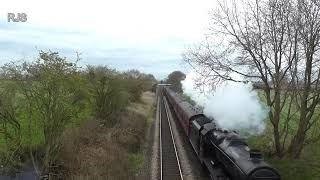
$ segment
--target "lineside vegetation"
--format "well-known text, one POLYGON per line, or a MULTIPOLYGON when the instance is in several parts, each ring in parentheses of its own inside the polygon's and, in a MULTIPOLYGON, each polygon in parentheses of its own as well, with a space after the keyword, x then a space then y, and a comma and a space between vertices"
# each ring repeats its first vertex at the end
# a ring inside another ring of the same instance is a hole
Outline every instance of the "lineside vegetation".
POLYGON ((120 72, 104 66, 88 66, 84 68, 78 65, 79 55, 75 61, 71 61, 61 56, 56 52, 48 52, 40 51, 38 59, 31 61, 9 63, 1 67, 0 74, 0 162, 1 165, 0 173, 5 174, 12 173, 25 168, 34 168, 37 174, 42 177, 53 178, 59 178, 64 176, 64 167, 60 161, 63 134, 71 128, 78 126, 86 122, 90 119, 94 119, 98 123, 100 127, 113 128, 120 120, 119 115, 123 112, 130 103, 139 102, 142 94, 145 91, 151 90, 152 86, 156 81, 153 75, 141 73, 136 70, 132 70, 125 72, 120 72))

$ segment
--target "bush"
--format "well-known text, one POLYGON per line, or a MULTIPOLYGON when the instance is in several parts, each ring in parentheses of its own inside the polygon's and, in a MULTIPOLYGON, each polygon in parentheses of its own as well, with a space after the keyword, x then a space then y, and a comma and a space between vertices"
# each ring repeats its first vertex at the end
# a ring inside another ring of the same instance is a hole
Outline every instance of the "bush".
MULTIPOLYGON (((144 141, 145 135, 145 130, 147 126, 147 117, 139 112, 136 111, 131 109, 128 109, 128 110, 122 113, 120 122, 116 129, 113 130, 111 134, 112 139, 116 142, 122 147, 129 152, 136 153, 141 149, 142 142, 144 141)), ((138 109, 138 106, 134 108, 138 109)))
MULTIPOLYGON (((68 124, 76 117, 80 110, 80 107, 84 99, 82 95, 80 86, 82 81, 76 64, 68 62, 65 58, 60 57, 58 53, 50 52, 40 52, 40 57, 35 61, 30 63, 14 64, 10 68, 13 80, 18 84, 20 94, 23 104, 22 108, 23 114, 19 117, 27 119, 27 127, 28 137, 31 141, 31 133, 35 134, 42 133, 44 142, 41 142, 41 148, 43 152, 43 156, 41 156, 41 169, 39 169, 43 175, 50 172, 50 168, 55 164, 60 147, 60 138, 62 133, 68 124), (33 130, 32 124, 39 124, 38 129, 33 130)), ((32 142, 29 141, 30 153, 32 150, 32 142)))
POLYGON ((132 102, 136 102, 140 101, 141 96, 144 91, 152 91, 154 83, 155 85, 157 81, 156 80, 152 74, 145 74, 133 69, 125 72, 121 74, 122 78, 125 80, 126 88, 129 91, 130 95, 130 101, 132 102))
POLYGON ((117 71, 111 70, 106 67, 92 67, 88 66, 88 79, 90 86, 90 92, 93 100, 92 101, 93 109, 95 113, 95 117, 101 121, 105 126, 111 127, 115 125, 117 121, 117 115, 125 108, 128 103, 129 97, 128 93, 124 87, 122 80, 118 76, 117 71))
POLYGON ((130 96, 129 99, 132 102, 136 102, 140 101, 141 96, 143 91, 142 84, 139 80, 127 79, 126 82, 126 88, 128 91, 130 96))
POLYGON ((87 178, 88 173, 92 175, 93 179, 129 179, 131 171, 123 172, 123 168, 130 168, 130 162, 123 157, 123 153, 139 151, 144 135, 145 117, 131 113, 126 114, 125 110, 130 102, 139 102, 142 92, 150 88, 154 78, 152 75, 146 75, 137 71, 127 74, 118 72, 103 66, 89 66, 86 71, 81 71, 77 64, 69 62, 66 58, 60 57, 58 53, 41 51, 37 60, 23 63, 11 63, 2 67, 0 93, 0 150, 2 171, 13 170, 11 171, 21 170, 32 165, 37 173, 52 178, 60 178, 64 171, 73 168, 79 168, 79 172, 72 175, 71 179, 87 178), (81 132, 76 130, 77 125, 83 125, 92 114, 97 120, 93 127, 102 127, 105 131, 112 129, 111 133, 106 138, 104 134, 95 135, 91 132, 100 129, 85 127, 90 131, 81 132), (70 130, 76 137, 61 141, 66 129, 70 130), (76 162, 77 166, 71 167, 68 161, 60 161, 65 154, 75 159, 69 159, 70 162, 76 162), (112 127, 116 125, 122 126, 120 131, 116 132, 112 127), (84 165, 81 158, 93 160, 84 165), (61 152, 61 144, 69 140, 69 145, 64 144, 61 152), (120 116, 122 112, 126 118, 126 122, 120 116), (111 138, 114 134, 118 139, 111 138), (71 156, 76 152, 78 156, 71 156), (102 168, 96 171, 97 166, 102 168), (101 159, 109 159, 102 162, 101 159))
POLYGON ((21 129, 20 124, 16 116, 16 108, 14 104, 15 90, 12 88, 7 86, 7 87, 0 91, 0 140, 3 141, 3 145, 1 148, 0 154, 1 158, 0 157, 0 162, 2 166, 0 172, 5 173, 11 171, 16 168, 19 163, 19 156, 20 151, 19 151, 21 144, 21 129))
POLYGON ((67 170, 67 175, 66 179, 72 179, 76 180, 81 179, 87 180, 106 179, 132 179, 133 175, 131 171, 127 171, 130 169, 130 163, 128 159, 124 158, 125 154, 124 150, 108 136, 108 131, 104 128, 99 126, 100 122, 98 121, 92 120, 79 127, 71 129, 64 134, 63 143, 63 147, 61 153, 61 161, 64 165, 67 170))

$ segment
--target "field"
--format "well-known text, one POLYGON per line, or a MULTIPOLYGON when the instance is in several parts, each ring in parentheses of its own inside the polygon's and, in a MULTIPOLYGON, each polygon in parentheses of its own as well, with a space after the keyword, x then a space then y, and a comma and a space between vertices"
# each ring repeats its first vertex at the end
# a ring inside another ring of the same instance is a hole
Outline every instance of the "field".
MULTIPOLYGON (((25 102, 21 93, 17 92, 16 97, 15 99, 14 97, 14 104, 17 109, 16 115, 18 120, 19 118, 19 122, 21 127, 21 144, 22 148, 26 147, 30 145, 30 141, 33 147, 37 147, 38 146, 44 142, 44 135, 42 130, 41 132, 41 123, 36 121, 32 121, 30 125, 27 118, 28 114, 24 109, 25 103, 25 102), (29 131, 28 133, 29 125, 33 133, 29 137, 29 131)), ((91 118, 92 118, 92 113, 90 108, 90 104, 88 102, 84 104, 83 105, 83 106, 77 117, 74 117, 71 121, 66 124, 66 127, 72 127, 80 125, 85 121, 91 118)), ((2 80, 0 80, 0 94, 3 89, 9 85, 16 87, 14 81, 2 80)), ((4 136, 0 136, 0 143, 0 148, 2 144, 3 146, 4 138, 3 140, 4 136)), ((72 108, 76 108, 78 107, 74 107, 72 108)))
MULTIPOLYGON (((268 162, 274 167, 279 170, 281 175, 284 180, 300 180, 305 179, 312 180, 316 180, 320 179, 320 143, 315 143, 306 146, 303 150, 300 159, 293 159, 284 157, 280 159, 274 156, 269 156, 266 154, 265 158, 267 162, 268 162)), ((260 136, 254 137, 249 137, 248 141, 251 147, 258 148, 265 152, 269 153, 270 150, 273 149, 273 139, 272 126, 268 119, 267 122, 267 128, 265 133, 260 136)), ((289 132, 293 133, 299 125, 297 125, 298 113, 291 122, 290 127, 292 128, 289 132)), ((260 92, 258 92, 263 103, 264 99, 260 92)), ((282 121, 281 128, 285 121, 282 116, 281 123, 282 121)), ((286 106, 284 111, 287 111, 288 107, 286 106)), ((289 138, 292 138, 292 134, 289 134, 289 138)), ((320 112, 319 108, 317 112, 320 112)))

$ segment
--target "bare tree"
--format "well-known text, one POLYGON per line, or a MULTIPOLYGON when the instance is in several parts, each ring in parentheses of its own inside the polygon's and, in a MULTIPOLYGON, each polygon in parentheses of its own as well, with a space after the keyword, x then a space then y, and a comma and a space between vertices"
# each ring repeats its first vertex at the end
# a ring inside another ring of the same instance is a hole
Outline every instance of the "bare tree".
MULTIPOLYGON (((295 63, 293 67, 299 70, 295 70, 296 74, 292 79, 296 80, 296 84, 302 85, 302 91, 297 91, 297 104, 300 113, 298 130, 291 143, 289 149, 290 154, 297 157, 303 149, 303 145, 312 142, 320 140, 320 134, 314 135, 308 138, 308 132, 317 122, 320 116, 319 112, 320 94, 319 90, 320 70, 320 56, 319 52, 320 44, 319 45, 320 37, 320 2, 315 0, 300 0, 297 5, 298 17, 298 25, 299 47, 301 58, 298 58, 299 62, 295 63)), ((319 132, 319 129, 315 130, 319 132)))
POLYGON ((255 81, 263 83, 263 92, 267 105, 271 107, 269 114, 269 119, 273 127, 275 153, 281 157, 287 152, 293 157, 298 157, 305 144, 317 141, 320 137, 314 128, 319 115, 315 113, 319 106, 320 99, 319 84, 319 40, 320 20, 319 16, 320 10, 319 2, 312 0, 256 0, 254 1, 244 1, 240 3, 235 1, 218 1, 219 7, 212 15, 211 33, 206 42, 193 49, 189 49, 184 55, 184 60, 188 63, 202 75, 201 83, 211 83, 215 85, 223 81, 234 81, 238 82, 255 81), (289 126, 297 121, 298 127, 295 131, 289 126))

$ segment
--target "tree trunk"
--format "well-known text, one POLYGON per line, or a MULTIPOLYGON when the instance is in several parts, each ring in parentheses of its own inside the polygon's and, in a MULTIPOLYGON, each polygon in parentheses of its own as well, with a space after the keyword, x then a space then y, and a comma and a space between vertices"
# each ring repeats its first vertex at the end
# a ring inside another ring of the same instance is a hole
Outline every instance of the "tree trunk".
POLYGON ((280 142, 280 136, 279 131, 278 124, 275 124, 273 130, 274 128, 274 138, 275 144, 276 154, 279 158, 280 157, 282 156, 282 152, 280 142))
POLYGON ((307 125, 306 110, 306 105, 304 102, 301 108, 300 115, 300 120, 298 129, 296 134, 290 144, 288 151, 290 157, 295 158, 299 158, 300 155, 303 148, 303 146, 305 139, 306 135, 305 130, 307 125))
POLYGON ((300 115, 299 124, 298 130, 291 143, 288 150, 289 154, 289 156, 295 158, 299 158, 300 155, 303 148, 304 141, 305 141, 307 125, 308 125, 310 119, 307 116, 309 110, 310 112, 310 108, 308 108, 308 99, 310 91, 311 83, 312 70, 313 54, 308 51, 307 50, 306 59, 306 65, 304 81, 304 90, 301 99, 300 115))
POLYGON ((289 147, 289 148, 288 152, 290 157, 293 158, 299 158, 302 150, 303 149, 303 145, 305 138, 305 134, 297 134, 292 141, 289 147))
POLYGON ((280 97, 280 93, 281 92, 277 91, 275 93, 275 107, 274 109, 275 113, 273 119, 273 123, 274 129, 273 127, 274 133, 274 138, 276 151, 276 155, 279 157, 283 156, 282 155, 282 150, 280 140, 279 126, 281 110, 280 102, 281 104, 280 97))

